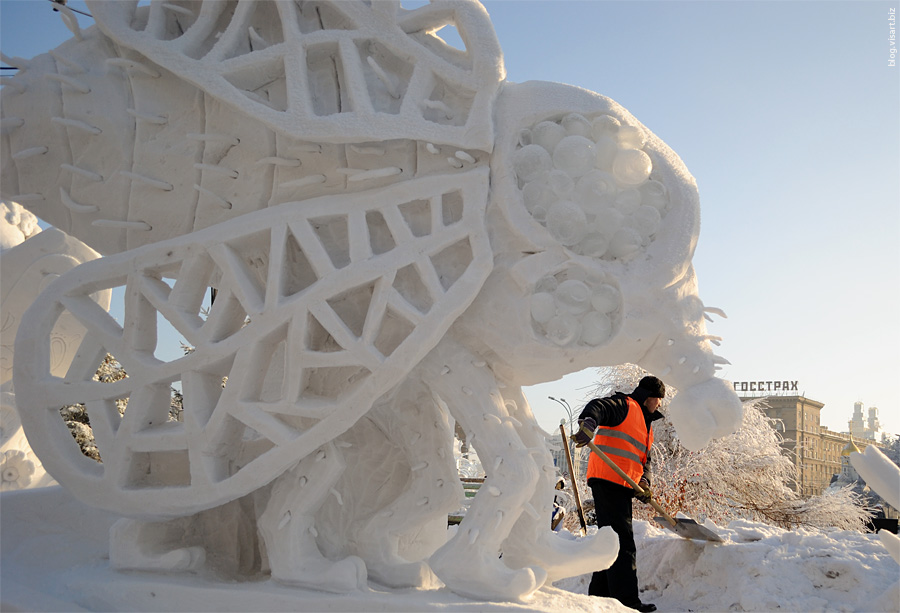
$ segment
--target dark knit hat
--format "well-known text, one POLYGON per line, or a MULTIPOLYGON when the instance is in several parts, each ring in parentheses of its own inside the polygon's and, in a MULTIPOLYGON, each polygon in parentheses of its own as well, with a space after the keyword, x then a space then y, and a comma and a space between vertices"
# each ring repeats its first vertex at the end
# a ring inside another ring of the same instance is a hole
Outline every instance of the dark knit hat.
POLYGON ((640 380, 638 387, 646 393, 646 397, 653 397, 663 399, 665 398, 666 391, 665 384, 658 378, 654 376, 646 376, 640 380))

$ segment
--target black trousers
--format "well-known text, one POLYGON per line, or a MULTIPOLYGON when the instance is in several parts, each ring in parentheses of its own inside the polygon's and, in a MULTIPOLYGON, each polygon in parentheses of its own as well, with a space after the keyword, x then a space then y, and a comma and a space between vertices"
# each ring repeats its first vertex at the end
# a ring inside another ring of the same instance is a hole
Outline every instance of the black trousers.
POLYGON ((588 482, 593 494, 598 528, 610 525, 619 537, 619 553, 615 561, 608 569, 594 572, 589 588, 589 595, 615 598, 628 607, 640 603, 636 570, 636 547, 633 534, 632 517, 632 506, 633 492, 631 488, 600 479, 592 479, 588 482))

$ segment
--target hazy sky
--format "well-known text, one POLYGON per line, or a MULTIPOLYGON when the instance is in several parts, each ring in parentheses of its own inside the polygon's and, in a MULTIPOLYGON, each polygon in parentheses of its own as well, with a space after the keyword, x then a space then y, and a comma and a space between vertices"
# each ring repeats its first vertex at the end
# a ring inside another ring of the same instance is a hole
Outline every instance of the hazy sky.
MULTIPOLYGON (((797 380, 800 393, 825 404, 821 423, 835 430, 845 430, 856 400, 878 408, 883 429, 900 434, 900 136, 900 68, 889 66, 891 13, 899 2, 665 2, 486 1, 504 54, 509 81, 542 80, 564 82, 598 92, 622 104, 680 155, 699 183, 703 226, 694 260, 704 304, 724 309, 729 318, 711 323, 709 332, 725 338, 718 352, 732 363, 719 374, 731 381, 797 380)), ((0 0, 0 48, 8 56, 30 57, 54 47, 70 35, 46 0, 0 0)), ((546 396, 564 397, 576 407, 597 377, 591 371, 525 390, 543 428, 554 431, 565 412, 546 396)), ((72 1, 71 7, 86 10, 83 3, 72 1)))

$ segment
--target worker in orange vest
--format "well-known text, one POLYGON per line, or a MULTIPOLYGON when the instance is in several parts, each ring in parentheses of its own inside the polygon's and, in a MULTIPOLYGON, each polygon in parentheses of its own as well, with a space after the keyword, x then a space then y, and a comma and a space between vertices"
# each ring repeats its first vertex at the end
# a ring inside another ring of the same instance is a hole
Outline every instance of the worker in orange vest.
MULTIPOLYGON (((656 611, 656 605, 640 602, 636 569, 636 551, 632 523, 632 498, 637 497, 646 503, 649 499, 650 475, 650 451, 653 440, 652 422, 664 416, 657 410, 665 396, 665 384, 655 376, 645 376, 630 394, 617 393, 605 398, 596 398, 588 402, 579 416, 579 424, 591 432, 597 430, 594 443, 612 459, 614 463, 645 490, 646 495, 640 496, 611 468, 597 454, 591 454, 588 465, 587 482, 593 493, 597 527, 611 526, 619 537, 619 551, 615 562, 606 570, 594 572, 589 589, 589 595, 615 598, 627 607, 645 612, 656 611)), ((574 437, 577 446, 584 446, 591 438, 580 430, 574 437)))

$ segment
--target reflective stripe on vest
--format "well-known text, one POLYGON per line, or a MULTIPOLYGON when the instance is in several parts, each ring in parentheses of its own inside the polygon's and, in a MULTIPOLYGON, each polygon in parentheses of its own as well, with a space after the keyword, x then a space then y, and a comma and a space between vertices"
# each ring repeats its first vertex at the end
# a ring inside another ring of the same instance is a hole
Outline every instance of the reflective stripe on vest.
MULTIPOLYGON (((620 468, 637 483, 640 479, 653 439, 653 431, 648 428, 641 408, 637 402, 630 397, 627 397, 628 413, 624 421, 614 428, 600 427, 593 442, 620 468)), ((601 478, 630 488, 626 481, 622 478, 599 457, 595 454, 591 454, 588 464, 587 478, 601 478)))

